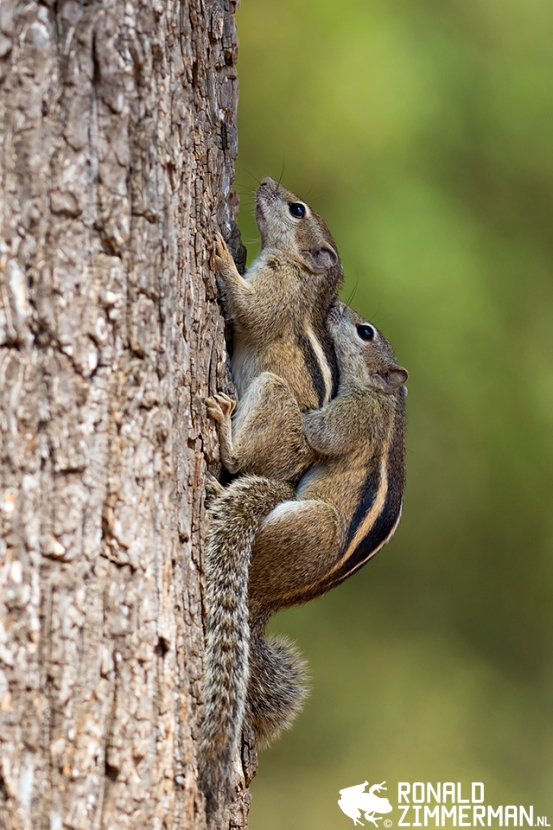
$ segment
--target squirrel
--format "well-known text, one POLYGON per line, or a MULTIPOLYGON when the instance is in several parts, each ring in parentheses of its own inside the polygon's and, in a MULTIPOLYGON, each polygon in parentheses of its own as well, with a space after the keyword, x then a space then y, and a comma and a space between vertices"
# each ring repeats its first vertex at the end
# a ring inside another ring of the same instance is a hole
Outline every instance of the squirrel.
MULTIPOLYGON (((210 509, 210 527, 205 557, 208 604, 206 647, 206 702, 201 750, 201 782, 208 799, 229 786, 231 760, 237 746, 244 719, 248 719, 260 743, 266 745, 291 724, 306 695, 304 665, 287 642, 263 637, 266 623, 278 610, 307 602, 336 586, 364 565, 394 534, 400 519, 405 478, 404 469, 405 384, 408 372, 398 365, 391 345, 375 327, 337 300, 325 319, 334 346, 340 377, 337 395, 320 409, 301 413, 290 389, 287 413, 293 413, 294 424, 299 416, 303 426, 304 456, 313 464, 294 489, 290 482, 247 474, 221 489, 210 509)), ((219 406, 218 427, 222 448, 233 436, 229 424, 232 411, 228 396, 218 395, 209 403, 212 416, 219 406)), ((264 426, 278 449, 289 424, 275 417, 264 426)), ((227 455, 241 462, 236 443, 224 449, 227 455)))
MULTIPOLYGON (((308 465, 310 453, 306 451, 301 420, 296 412, 319 408, 334 396, 338 383, 338 371, 332 342, 324 322, 342 281, 343 273, 336 245, 323 219, 296 195, 271 178, 264 178, 257 191, 256 218, 261 237, 261 251, 244 276, 240 275, 222 237, 217 238, 215 263, 223 284, 227 303, 233 322, 233 351, 230 365, 239 400, 232 424, 234 440, 222 443, 221 460, 229 473, 247 472, 281 480, 297 480, 308 465), (289 431, 279 436, 279 451, 275 452, 273 432, 267 429, 267 419, 289 424, 289 431)), ((230 430, 230 420, 225 419, 225 428, 230 430)), ((217 407, 211 413, 217 418, 217 407)))

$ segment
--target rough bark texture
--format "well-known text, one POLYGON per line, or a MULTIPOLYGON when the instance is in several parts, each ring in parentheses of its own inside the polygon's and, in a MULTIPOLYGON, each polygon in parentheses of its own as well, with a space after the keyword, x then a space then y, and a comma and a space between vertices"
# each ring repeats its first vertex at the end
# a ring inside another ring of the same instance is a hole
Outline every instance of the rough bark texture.
MULTIPOLYGON (((211 259, 216 228, 233 237, 236 199, 231 187, 236 146, 236 40, 232 0, 108 0, 86 3, 69 0, 0 0, 0 382, 1 386, 0 523, 0 827, 20 829, 205 827, 203 801, 196 788, 196 742, 201 705, 201 677, 203 648, 200 556, 205 530, 203 483, 207 465, 217 461, 216 433, 207 421, 203 398, 225 384, 225 346, 211 259)), ((244 790, 220 826, 245 827, 249 795, 244 790)))

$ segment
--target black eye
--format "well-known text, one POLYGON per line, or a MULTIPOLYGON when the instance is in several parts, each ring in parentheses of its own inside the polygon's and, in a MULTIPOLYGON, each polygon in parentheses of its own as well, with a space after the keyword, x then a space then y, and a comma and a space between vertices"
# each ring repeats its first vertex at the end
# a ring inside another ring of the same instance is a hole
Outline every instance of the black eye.
POLYGON ((375 334, 375 330, 372 326, 365 324, 357 326, 357 332, 360 338, 365 341, 373 341, 375 334))
POLYGON ((299 218, 303 218, 306 214, 306 207, 301 203, 297 202, 295 203, 289 203, 289 210, 292 216, 299 218))

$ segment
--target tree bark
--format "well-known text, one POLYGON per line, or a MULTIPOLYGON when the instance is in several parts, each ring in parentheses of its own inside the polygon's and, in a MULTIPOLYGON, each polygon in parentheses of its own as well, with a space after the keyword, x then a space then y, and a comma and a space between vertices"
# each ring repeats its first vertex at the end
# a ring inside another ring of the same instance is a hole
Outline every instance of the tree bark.
MULTIPOLYGON (((215 433, 206 416, 203 398, 226 385, 226 352, 211 258, 217 228, 239 248, 234 219, 238 203, 231 186, 236 152, 236 39, 233 0, 105 0, 88 4, 74 0, 0 0, 0 266, 0 421, 0 825, 11 830, 78 828, 204 828, 203 799, 196 786, 198 725, 201 714, 203 640, 200 555, 205 534, 204 475, 218 457, 215 433)), ((245 827, 249 795, 244 788, 220 826, 245 827)))

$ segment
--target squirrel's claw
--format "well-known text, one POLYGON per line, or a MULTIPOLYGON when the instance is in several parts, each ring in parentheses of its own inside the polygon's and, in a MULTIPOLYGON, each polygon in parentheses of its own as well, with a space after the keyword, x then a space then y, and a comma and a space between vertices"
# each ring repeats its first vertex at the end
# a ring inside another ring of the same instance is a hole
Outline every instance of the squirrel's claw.
POLYGON ((213 474, 207 472, 205 482, 205 491, 206 495, 205 500, 206 505, 208 508, 214 499, 215 499, 223 493, 225 489, 221 483, 217 480, 213 474))
POLYGON ((236 407, 236 401, 229 396, 223 393, 220 393, 206 399, 206 405, 209 416, 219 423, 221 423, 226 419, 231 417, 236 407))
POLYGON ((208 414, 212 419, 220 423, 224 420, 224 414, 215 397, 211 398, 207 398, 205 402, 208 414))
POLYGON ((234 412, 236 407, 236 403, 235 399, 224 393, 217 393, 214 397, 220 407, 225 415, 225 416, 230 417, 234 412))
POLYGON ((235 268, 234 260, 223 237, 217 233, 215 243, 215 266, 220 271, 226 267, 230 266, 235 268))

